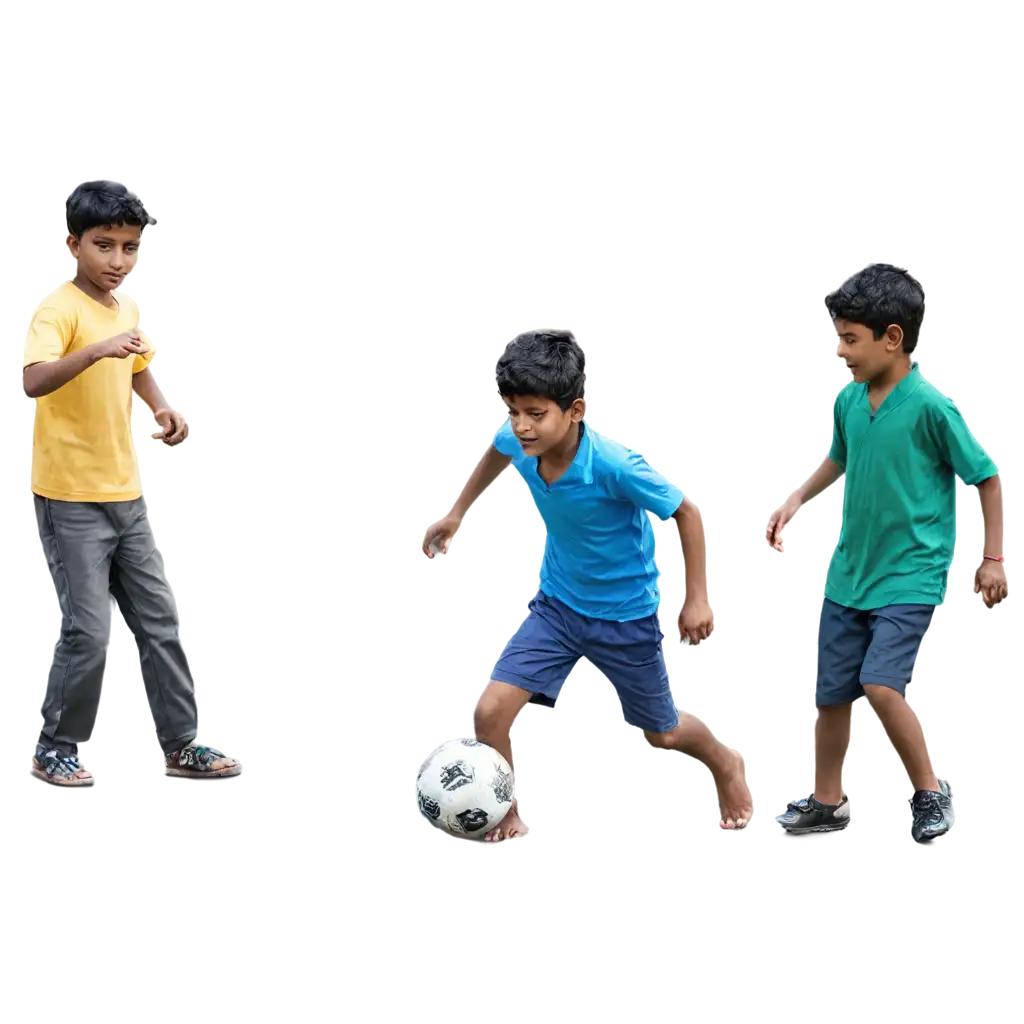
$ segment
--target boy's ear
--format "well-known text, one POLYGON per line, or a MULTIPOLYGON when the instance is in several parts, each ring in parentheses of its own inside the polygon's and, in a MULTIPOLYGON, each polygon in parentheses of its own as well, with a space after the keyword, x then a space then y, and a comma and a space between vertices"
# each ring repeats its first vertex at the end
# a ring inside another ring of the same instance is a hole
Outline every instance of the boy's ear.
POLYGON ((77 260, 79 256, 80 248, 80 239, 73 235, 69 235, 67 238, 66 243, 73 257, 77 260))
POLYGON ((891 351, 895 351, 902 347, 903 339, 904 335, 901 327, 897 325, 891 325, 887 328, 886 337, 886 347, 891 351))
POLYGON ((583 418, 585 413, 585 399, 576 399, 573 403, 569 410, 571 417, 571 422, 576 423, 580 422, 583 418))

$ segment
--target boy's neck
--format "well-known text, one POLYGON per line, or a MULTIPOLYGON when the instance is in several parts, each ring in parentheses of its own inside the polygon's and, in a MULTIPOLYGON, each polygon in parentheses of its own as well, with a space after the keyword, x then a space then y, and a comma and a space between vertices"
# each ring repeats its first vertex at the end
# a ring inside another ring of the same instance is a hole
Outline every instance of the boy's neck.
POLYGON ((81 273, 77 273, 71 282, 88 296, 103 305, 112 308, 117 306, 117 302, 110 290, 98 287, 81 273))
POLYGON ((911 358, 908 354, 904 359, 895 364, 884 374, 869 381, 868 391, 872 396, 888 394, 907 376, 912 372, 912 365, 911 358))
POLYGON ((576 430, 570 429, 562 443, 556 449, 552 449, 539 458, 544 461, 548 468, 566 469, 571 465, 575 458, 582 440, 584 429, 583 423, 581 420, 576 430))

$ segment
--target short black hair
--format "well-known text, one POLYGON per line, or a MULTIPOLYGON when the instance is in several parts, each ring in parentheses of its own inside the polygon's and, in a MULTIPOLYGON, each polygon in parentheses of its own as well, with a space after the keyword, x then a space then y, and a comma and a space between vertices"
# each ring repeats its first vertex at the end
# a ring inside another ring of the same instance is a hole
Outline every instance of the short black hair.
POLYGON ((573 402, 584 397, 585 367, 585 355, 571 332, 560 330, 536 330, 520 334, 508 344, 496 367, 496 374, 499 392, 504 397, 535 395, 548 398, 557 403, 563 412, 567 411, 573 402))
POLYGON ((156 224, 156 220, 150 216, 137 196, 132 193, 122 184, 110 181, 93 181, 79 185, 68 198, 66 204, 67 226, 70 234, 79 239, 90 229, 109 225, 113 226, 134 225, 144 229, 146 225, 156 224))
POLYGON ((925 309, 925 295, 921 284, 905 270, 888 264, 872 264, 850 278, 838 289, 826 296, 825 303, 833 319, 842 319, 869 327, 875 339, 880 339, 890 325, 899 325, 903 331, 903 350, 909 355, 916 347, 925 309))

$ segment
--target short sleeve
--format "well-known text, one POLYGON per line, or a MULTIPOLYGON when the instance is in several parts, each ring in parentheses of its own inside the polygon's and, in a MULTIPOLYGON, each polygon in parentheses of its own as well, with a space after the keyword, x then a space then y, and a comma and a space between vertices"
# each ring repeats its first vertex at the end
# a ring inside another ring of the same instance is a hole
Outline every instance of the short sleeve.
POLYGON ((833 439, 828 458, 845 469, 847 458, 847 447, 843 420, 844 410, 843 397, 841 393, 836 399, 834 406, 833 439))
POLYGON ((998 473, 997 467, 969 430, 961 414, 951 399, 946 399, 943 403, 932 407, 932 427, 940 456, 967 485, 976 485, 998 473))
POLYGON ((53 307, 43 307, 37 310, 30 325, 26 341, 23 367, 38 363, 54 362, 62 357, 73 340, 74 328, 67 314, 53 307))
POLYGON ((522 447, 514 434, 510 420, 506 419, 494 436, 493 447, 501 454, 511 457, 522 454, 522 447))
POLYGON ((133 362, 133 374, 137 374, 148 368, 148 367, 155 355, 155 348, 153 344, 146 334, 140 330, 138 332, 142 341, 149 350, 146 354, 135 356, 133 362))
POLYGON ((626 460, 617 466, 612 482, 612 489, 617 496, 632 503, 638 507, 653 513, 663 520, 669 519, 679 508, 683 501, 683 492, 650 466, 640 454, 630 451, 626 460))

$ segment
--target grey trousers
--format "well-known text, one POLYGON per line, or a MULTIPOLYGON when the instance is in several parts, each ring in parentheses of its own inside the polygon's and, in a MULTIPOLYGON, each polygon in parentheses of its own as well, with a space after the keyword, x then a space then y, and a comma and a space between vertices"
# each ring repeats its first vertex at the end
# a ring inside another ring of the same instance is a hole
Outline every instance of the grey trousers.
POLYGON ((41 540, 63 613, 62 631, 55 652, 42 712, 44 723, 38 743, 70 755, 77 753, 77 744, 89 739, 96 719, 110 632, 112 604, 115 600, 137 643, 146 691, 162 749, 168 754, 195 739, 197 716, 193 683, 179 638, 177 610, 151 530, 144 500, 113 502, 72 502, 52 500, 35 495, 34 499, 41 540))

